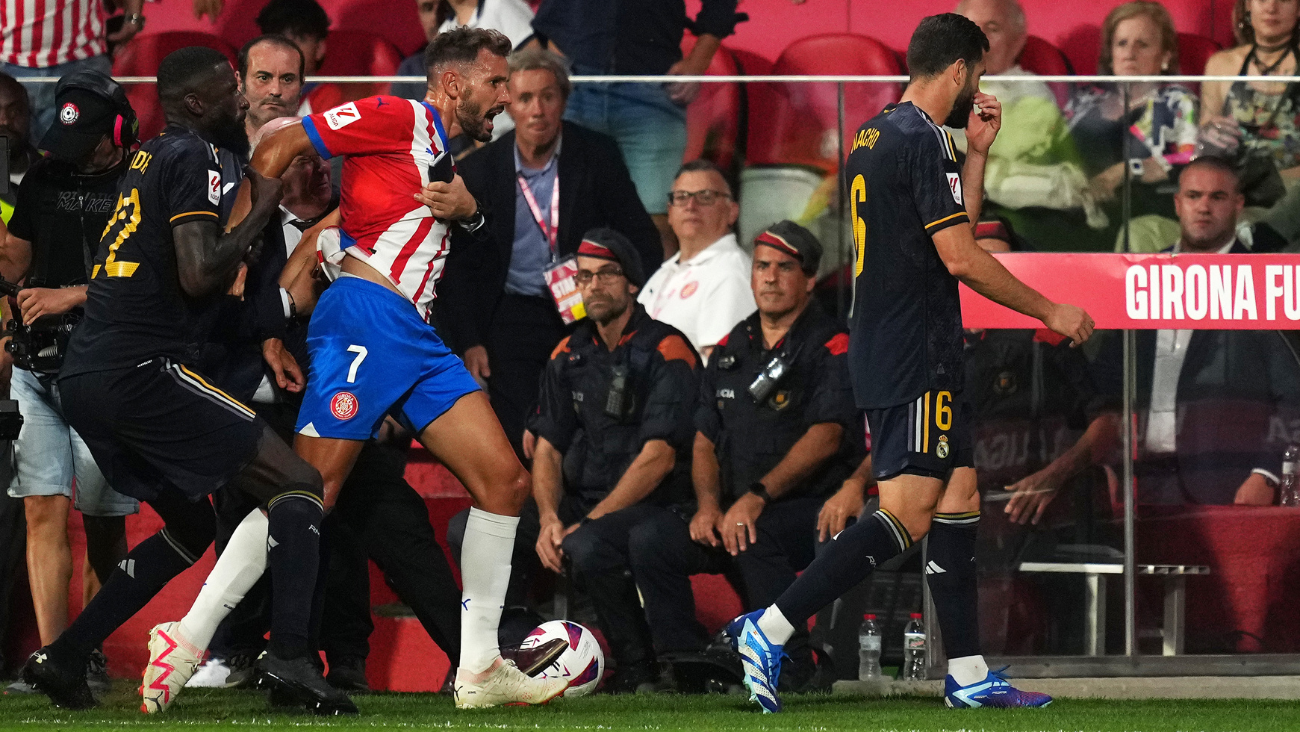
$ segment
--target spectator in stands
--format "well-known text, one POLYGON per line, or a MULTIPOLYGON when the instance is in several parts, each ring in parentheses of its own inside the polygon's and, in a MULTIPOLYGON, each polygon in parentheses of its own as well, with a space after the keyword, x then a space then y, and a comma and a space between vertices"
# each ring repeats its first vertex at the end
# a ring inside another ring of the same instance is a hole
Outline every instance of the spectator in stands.
POLYGON ((273 119, 295 115, 300 104, 305 68, 305 57, 298 45, 282 36, 266 35, 251 40, 240 49, 238 56, 238 71, 241 90, 250 105, 245 118, 245 129, 250 142, 250 149, 261 127, 273 119))
POLYGON ((685 333, 706 363, 714 348, 738 322, 754 311, 755 304, 749 281, 751 266, 750 256, 738 245, 733 229, 739 214, 730 186, 719 169, 708 160, 695 160, 681 167, 668 195, 668 220, 680 249, 653 274, 637 299, 654 318, 670 324, 685 333))
MULTIPOLYGON (((1078 248, 1080 237, 1062 235, 1067 227, 1085 234, 1104 227, 1106 219, 1092 197, 1065 120, 1053 91, 1044 83, 1024 78, 1033 75, 1018 64, 1028 37, 1026 15, 1017 0, 961 0, 955 11, 975 22, 984 31, 991 48, 985 55, 986 72, 981 82, 981 90, 998 98, 1003 108, 1003 128, 989 152, 984 187, 991 210, 1014 220, 1045 248, 1078 248)), ((953 133, 958 146, 965 149, 964 132, 958 130, 953 133)))
POLYGON ((523 456, 525 420, 536 405, 538 380, 555 346, 568 332, 546 282, 546 270, 577 251, 583 232, 600 227, 614 228, 634 243, 642 272, 653 272, 662 259, 658 235, 637 194, 616 145, 608 137, 562 119, 571 88, 563 62, 554 55, 539 49, 529 49, 512 54, 508 113, 517 124, 516 129, 465 158, 458 166, 469 191, 497 215, 490 217, 493 246, 470 245, 468 236, 456 229, 439 292, 439 321, 451 344, 462 355, 472 375, 486 385, 493 407, 516 450, 523 456))
MULTIPOLYGON (((657 2, 612 2, 608 0, 543 0, 532 26, 540 43, 568 58, 575 73, 626 75, 703 75, 723 39, 732 34, 736 23, 747 18, 735 12, 737 0, 704 0, 694 22, 687 19, 684 0, 661 0, 657 2), (698 40, 684 59, 681 52, 683 32, 688 25, 698 40)), ((570 102, 566 118, 616 138, 646 210, 650 212, 663 238, 665 257, 676 248, 667 222, 664 192, 669 189, 686 147, 685 107, 698 91, 698 84, 672 84, 601 83, 580 85, 570 102)))
POLYGON ((682 526, 690 496, 690 453, 698 382, 697 357, 686 338, 672 326, 653 320, 634 298, 644 281, 639 256, 629 240, 611 229, 588 231, 577 253, 578 281, 589 315, 557 348, 544 373, 536 420, 537 446, 531 475, 540 527, 535 549, 544 566, 558 574, 567 560, 576 583, 589 595, 618 670, 606 686, 616 693, 634 691, 657 680, 652 634, 638 597, 637 554, 669 527, 682 526))
MULTIPOLYGON (((478 27, 498 30, 507 36, 516 49, 532 36, 533 9, 523 0, 416 0, 417 10, 427 41, 431 42, 439 33, 459 27, 478 27)), ((404 60, 398 70, 397 75, 425 77, 424 48, 404 60)), ((427 87, 424 82, 394 84, 391 89, 392 95, 420 100, 424 98, 427 87)), ((511 129, 508 118, 498 118, 494 124, 494 137, 498 138, 511 129)))
MULTIPOLYGON (((1300 241, 1300 142, 1300 84, 1261 82, 1207 82, 1201 87, 1204 95, 1202 138, 1203 151, 1223 155, 1235 161, 1242 176, 1247 203, 1254 217, 1260 218, 1293 243, 1300 241), (1253 211, 1253 207, 1272 207, 1266 214, 1253 211)), ((1232 17, 1239 46, 1215 54, 1207 61, 1206 75, 1251 76, 1294 76, 1300 68, 1300 3, 1265 0, 1237 0, 1232 17)))
MULTIPOLYGON (((314 0, 269 0, 257 16, 256 21, 261 33, 265 35, 278 35, 288 39, 298 46, 303 57, 303 77, 309 78, 317 73, 325 59, 330 20, 325 10, 314 0)), ((296 115, 305 116, 315 111, 323 111, 347 100, 334 85, 307 83, 302 87, 302 101, 296 115)))
MULTIPOLYGON (((696 414, 692 472, 698 509, 691 521, 665 522, 632 546, 632 572, 639 582, 656 647, 662 652, 703 651, 709 638, 697 620, 689 576, 698 573, 726 573, 733 565, 741 573, 745 610, 769 606, 814 557, 823 502, 838 490, 862 460, 863 420, 852 399, 847 360, 848 333, 810 297, 822 252, 821 243, 805 229, 787 220, 770 227, 755 239, 750 286, 759 311, 734 326, 718 344, 701 380, 696 414), (762 376, 776 358, 784 362, 786 374, 755 392, 762 376)), ((784 647, 793 663, 783 668, 782 684, 795 691, 811 679, 815 669, 806 634, 798 634, 784 647)))
MULTIPOLYGON (((1271 502, 1290 431, 1269 429, 1273 421, 1294 419, 1300 407, 1300 365, 1282 332, 1231 330, 1144 330, 1137 333, 1137 483, 1139 500, 1144 503, 1228 504, 1238 502, 1271 502)), ((1249 252, 1236 238, 1236 223, 1244 204, 1239 178, 1231 165, 1217 157, 1201 157, 1188 164, 1180 176, 1176 205, 1181 227, 1180 237, 1168 252, 1242 254, 1249 252)), ((1021 520, 1038 515, 1056 495, 1058 486, 1090 462, 1115 457, 1119 431, 1119 404, 1123 381, 1121 343, 1116 331, 1104 343, 1094 365, 1094 378, 1103 400, 1099 424, 1090 425, 1079 444, 1062 454, 1042 471, 1016 484, 1007 510, 1021 520)))
POLYGON ((0 194, 0 220, 7 224, 12 215, 17 198, 18 187, 31 164, 39 158, 30 140, 31 110, 28 90, 11 76, 0 72, 0 137, 4 138, 8 147, 8 190, 0 194))
MULTIPOLYGON (((6 12, 0 13, 0 72, 16 78, 61 78, 76 71, 88 70, 110 75, 112 66, 108 45, 126 43, 144 28, 143 0, 123 0, 119 3, 109 3, 98 0, 45 0, 41 2, 23 2, 6 3, 6 12), (106 9, 117 5, 124 11, 123 24, 118 31, 106 35, 106 9)), ((36 83, 29 86, 33 116, 32 131, 37 139, 42 137, 53 122, 56 111, 54 99, 55 83, 36 83)))
MULTIPOLYGON (((1160 251, 1176 233, 1176 216, 1172 205, 1179 171, 1194 156, 1197 134, 1197 97, 1185 86, 1174 83, 1139 83, 1093 85, 1080 90, 1069 104, 1070 131, 1081 154, 1095 200, 1106 203, 1112 222, 1119 226, 1122 216, 1121 197, 1126 167, 1132 179, 1131 213, 1135 217, 1160 217, 1164 219, 1145 219, 1129 230, 1131 251, 1160 251)), ((1171 16, 1162 4, 1148 0, 1133 0, 1113 9, 1104 21, 1098 73, 1117 77, 1170 75, 1179 73, 1177 35, 1171 16)), ((1124 251, 1123 231, 1115 249, 1124 251)))

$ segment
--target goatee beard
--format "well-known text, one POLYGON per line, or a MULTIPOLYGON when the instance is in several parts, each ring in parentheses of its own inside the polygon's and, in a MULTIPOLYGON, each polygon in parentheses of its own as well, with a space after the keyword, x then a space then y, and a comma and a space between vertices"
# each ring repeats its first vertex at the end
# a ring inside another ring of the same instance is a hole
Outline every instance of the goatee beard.
POLYGON ((492 138, 492 133, 486 129, 486 119, 481 108, 465 100, 460 103, 456 109, 457 120, 464 133, 472 139, 479 142, 490 142, 492 138))

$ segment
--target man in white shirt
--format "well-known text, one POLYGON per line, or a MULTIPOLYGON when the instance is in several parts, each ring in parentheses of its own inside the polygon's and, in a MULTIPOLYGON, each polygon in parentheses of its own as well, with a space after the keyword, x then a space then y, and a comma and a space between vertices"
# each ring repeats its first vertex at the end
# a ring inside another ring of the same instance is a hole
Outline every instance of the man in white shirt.
POLYGON ((679 242, 679 252, 662 264, 646 284, 637 300, 653 318, 674 326, 684 333, 706 362, 715 345, 740 321, 755 311, 756 307, 749 281, 751 258, 739 245, 733 230, 739 211, 729 185, 719 169, 706 159, 686 163, 679 171, 669 192, 668 222, 679 242))

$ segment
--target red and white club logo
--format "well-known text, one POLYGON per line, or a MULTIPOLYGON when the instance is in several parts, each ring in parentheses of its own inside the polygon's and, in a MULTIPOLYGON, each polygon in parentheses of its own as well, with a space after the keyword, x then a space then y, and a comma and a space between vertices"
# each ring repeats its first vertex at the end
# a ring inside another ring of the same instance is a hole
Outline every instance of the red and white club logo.
POLYGON ((680 294, 681 299, 686 299, 690 297, 698 290, 699 284, 697 281, 692 281, 688 283, 681 289, 680 294))
POLYGON ((358 414, 359 404, 355 395, 350 392, 344 391, 340 391, 331 399, 330 406, 332 414, 339 420, 349 420, 358 414))
POLYGON ((80 113, 78 108, 75 103, 67 102, 61 107, 59 115, 61 123, 65 125, 70 125, 75 123, 79 118, 80 113))

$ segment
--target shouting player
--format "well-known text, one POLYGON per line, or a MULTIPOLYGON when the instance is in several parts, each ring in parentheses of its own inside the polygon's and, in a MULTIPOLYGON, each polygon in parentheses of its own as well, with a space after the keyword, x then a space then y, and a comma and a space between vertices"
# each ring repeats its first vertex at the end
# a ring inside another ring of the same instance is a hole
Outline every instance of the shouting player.
MULTIPOLYGON (((426 321, 450 243, 449 225, 478 231, 486 219, 452 167, 446 141, 459 132, 479 141, 491 140, 492 118, 508 104, 506 57, 512 48, 505 36, 492 30, 463 28, 440 35, 427 49, 428 91, 423 103, 383 95, 345 104, 278 131, 259 143, 251 167, 267 177, 280 177, 296 157, 314 150, 323 157, 344 156, 339 225, 345 253, 341 277, 327 289, 315 306, 309 330, 310 374, 297 429, 296 451, 322 473, 326 507, 331 506, 363 445, 390 412, 419 435, 420 442, 461 480, 474 500, 463 549, 462 652, 455 683, 457 704, 461 708, 545 702, 567 689, 566 680, 532 678, 501 657, 497 639, 519 509, 531 492, 530 476, 519 463, 483 392, 426 321)), ((238 221, 249 202, 242 197, 231 220, 238 221)), ((241 551, 256 551, 248 531, 241 551)))
MULTIPOLYGON (((67 419, 82 436, 109 483, 120 492, 148 503, 164 521, 164 528, 135 547, 76 620, 56 641, 31 656, 23 677, 60 707, 81 708, 95 704, 85 681, 86 658, 108 635, 143 607, 170 580, 198 560, 215 537, 215 516, 207 495, 228 484, 253 496, 268 513, 274 595, 270 645, 258 663, 284 699, 327 713, 356 712, 347 696, 330 688, 307 657, 307 630, 317 569, 323 491, 321 477, 247 407, 217 389, 189 366, 238 267, 280 201, 281 182, 250 173, 251 210, 240 225, 222 233, 222 166, 218 148, 240 141, 246 107, 230 63, 217 51, 193 46, 168 55, 159 66, 157 88, 169 127, 134 154, 92 269, 83 323, 73 333, 59 384, 67 419)), ((169 693, 162 687, 142 689, 146 698, 169 693)))
POLYGON ((1089 338, 1094 322, 1080 307, 1052 302, 1018 280, 974 242, 973 225, 979 218, 987 153, 1001 125, 1001 109, 995 98, 977 92, 989 43, 978 26, 960 15, 946 14, 924 18, 910 41, 906 58, 912 79, 899 104, 889 106, 858 130, 845 166, 857 254, 856 301, 851 328, 851 366, 856 405, 866 411, 873 442, 873 469, 879 483, 880 510, 839 534, 773 606, 737 618, 727 628, 744 660, 745 684, 766 713, 781 710, 776 693, 783 645, 812 615, 929 533, 927 575, 949 661, 944 700, 951 707, 1044 706, 1052 700, 1047 695, 1019 691, 988 669, 979 651, 975 543, 980 504, 973 462, 970 409, 963 394, 963 344, 958 281, 1004 306, 1036 318, 1077 345, 1089 338), (967 129, 968 152, 964 166, 958 166, 951 137, 939 124, 967 129))

